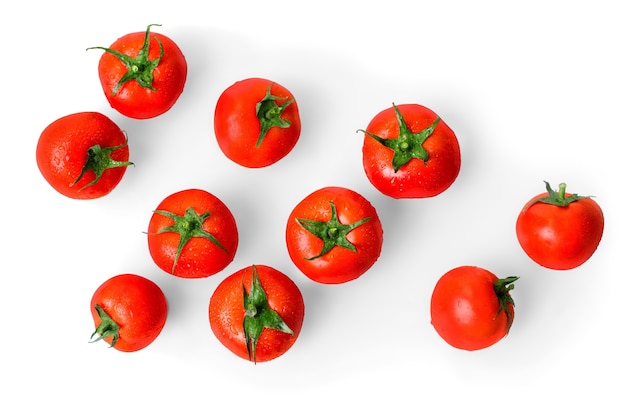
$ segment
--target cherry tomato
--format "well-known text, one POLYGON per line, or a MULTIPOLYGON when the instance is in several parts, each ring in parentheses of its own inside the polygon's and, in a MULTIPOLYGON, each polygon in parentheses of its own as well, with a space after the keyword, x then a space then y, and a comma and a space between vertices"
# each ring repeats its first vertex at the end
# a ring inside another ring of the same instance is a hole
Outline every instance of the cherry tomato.
POLYGON ((453 269, 444 274, 436 284, 431 297, 431 322, 439 336, 447 343, 455 348, 472 351, 486 348, 496 343, 507 335, 514 320, 514 302, 509 292, 514 288, 514 283, 519 277, 511 277, 499 279, 490 271, 474 266, 462 266, 453 269))
POLYGON ((105 50, 99 62, 98 71, 100 80, 105 96, 112 107, 127 117, 137 119, 146 119, 158 116, 169 110, 176 102, 182 93, 186 82, 187 72, 187 63, 184 55, 176 43, 165 35, 150 32, 152 26, 161 25, 149 25, 146 31, 127 34, 114 42, 109 48, 101 47, 93 47, 87 49, 101 49, 105 50))
POLYGON ((92 342, 103 340, 119 351, 132 352, 140 350, 151 344, 161 332, 166 322, 168 311, 168 307, 166 297, 158 285, 149 279, 133 274, 122 274, 110 278, 99 286, 92 296, 91 303, 91 311, 96 328, 91 337, 92 342))
POLYGON ((175 276, 183 278, 204 278, 218 273, 233 261, 238 245, 238 231, 235 219, 230 210, 219 198, 209 192, 198 189, 187 189, 169 195, 156 208, 149 222, 147 235, 150 255, 159 268, 175 276))
POLYGON ((394 198, 422 198, 436 196, 450 187, 456 179, 460 171, 461 159, 459 143, 453 131, 432 110, 417 104, 394 105, 390 108, 382 111, 373 118, 364 132, 363 155, 363 166, 368 179, 381 193, 394 198))
POLYGON ((104 115, 96 112, 81 112, 59 118, 46 127, 41 134, 36 149, 36 159, 39 170, 47 182, 62 195, 75 199, 95 199, 109 194, 119 183, 125 174, 127 166, 132 164, 129 160, 129 150, 124 132, 110 119, 104 115))
POLYGON ((291 92, 281 85, 270 80, 259 78, 250 78, 235 83, 224 91, 219 98, 215 109, 214 120, 214 130, 219 147, 230 160, 244 167, 257 168, 268 166, 275 163, 287 155, 295 146, 300 136, 301 126, 297 102, 291 92))
POLYGON ((383 229, 378 215, 371 203, 355 191, 342 187, 325 187, 310 194, 295 206, 288 218, 286 230, 286 243, 289 255, 294 264, 309 278, 322 284, 338 284, 353 280, 364 274, 379 259, 383 242, 383 229))
POLYGON ((566 192, 566 187, 564 183, 560 184, 558 191, 553 190, 549 184, 545 182, 547 191, 536 196, 527 202, 519 214, 516 224, 516 235, 523 250, 533 261, 547 268, 558 270, 566 270, 576 268, 588 260, 595 252, 602 238, 604 226, 604 217, 601 208, 592 198, 580 196, 566 192))
POLYGON ((244 268, 225 278, 216 288, 210 299, 208 311, 210 326, 217 339, 228 349, 239 357, 256 363, 270 361, 282 355, 293 346, 299 335, 303 324, 305 308, 303 297, 298 287, 287 275, 271 267, 264 265, 253 265, 244 268))

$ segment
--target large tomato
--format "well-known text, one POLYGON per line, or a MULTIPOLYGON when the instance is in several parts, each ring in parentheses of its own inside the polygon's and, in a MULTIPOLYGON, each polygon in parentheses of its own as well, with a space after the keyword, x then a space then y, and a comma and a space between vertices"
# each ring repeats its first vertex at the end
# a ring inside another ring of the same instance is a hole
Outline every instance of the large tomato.
POLYGON ((259 168, 273 164, 287 155, 295 146, 300 136, 301 126, 297 102, 291 92, 281 85, 270 80, 259 78, 250 78, 235 83, 222 93, 217 102, 214 115, 214 130, 219 147, 229 159, 242 166, 252 168, 259 168))
POLYGON ((91 337, 93 342, 100 340, 104 340, 114 348, 124 352, 133 352, 145 348, 154 341, 161 332, 166 322, 168 311, 167 301, 163 292, 157 284, 146 278, 133 274, 122 274, 110 278, 99 286, 92 296, 90 307, 96 329, 91 337))
POLYGON ((516 224, 516 235, 523 250, 533 261, 547 268, 558 270, 568 270, 579 266, 588 260, 596 250, 602 238, 604 226, 604 220, 603 213, 600 207, 593 199, 566 192, 566 185, 561 183, 558 191, 553 190, 546 181, 547 192, 539 194, 527 202, 519 214, 516 224))
POLYGON ((41 134, 36 149, 36 159, 39 170, 48 183, 61 194, 74 199, 93 199, 107 195, 115 188, 124 176, 127 166, 132 164, 129 160, 129 150, 125 133, 113 121, 103 114, 95 112, 81 112, 59 118, 46 127, 41 134))
POLYGON ((272 360, 282 355, 292 347, 299 335, 303 324, 305 309, 303 297, 298 287, 287 275, 271 267, 264 265, 253 265, 244 268, 225 278, 216 288, 210 299, 208 311, 210 326, 214 334, 223 345, 237 356, 255 362, 264 362, 272 360))
POLYGON ((169 110, 175 103, 183 92, 187 75, 187 63, 184 55, 176 43, 165 35, 150 32, 151 27, 160 25, 149 25, 146 31, 127 34, 116 40, 109 48, 101 47, 93 47, 87 49, 101 49, 105 50, 99 62, 98 69, 100 81, 106 97, 111 106, 125 116, 137 119, 146 119, 158 116, 169 110))
POLYGON ((509 292, 514 288, 514 283, 519 277, 511 277, 499 279, 490 271, 474 266, 462 266, 453 269, 444 274, 435 285, 431 298, 431 322, 439 336, 450 345, 456 348, 470 351, 483 349, 496 343, 507 335, 514 320, 514 302, 509 292))
POLYGON ((150 254, 156 264, 163 270, 175 276, 183 278, 201 278, 210 276, 224 269, 234 258, 238 245, 238 231, 235 219, 229 208, 216 196, 206 191, 198 189, 187 189, 169 195, 156 208, 149 222, 147 235, 150 254))
POLYGON ((382 193, 393 198, 419 198, 432 197, 441 193, 450 187, 460 173, 461 159, 459 143, 453 131, 440 117, 431 110, 418 104, 407 104, 394 106, 382 111, 373 118, 365 131, 362 153, 364 170, 369 181, 382 193))
POLYGON ((295 206, 288 218, 286 230, 286 243, 289 255, 295 265, 308 277, 317 282, 327 284, 337 284, 356 279, 365 273, 379 258, 383 242, 383 229, 378 215, 373 205, 361 195, 354 191, 343 187, 325 187, 310 194, 295 206))

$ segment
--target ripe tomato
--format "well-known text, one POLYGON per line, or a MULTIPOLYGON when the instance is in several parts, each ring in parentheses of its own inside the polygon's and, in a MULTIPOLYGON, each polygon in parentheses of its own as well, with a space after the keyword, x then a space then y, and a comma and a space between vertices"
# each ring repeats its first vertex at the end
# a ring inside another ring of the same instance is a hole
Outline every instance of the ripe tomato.
POLYGON ((431 297, 431 322, 438 334, 450 345, 456 348, 470 351, 482 349, 491 346, 507 335, 514 319, 514 301, 508 292, 514 288, 513 282, 519 277, 511 277, 499 279, 491 272, 475 266, 461 266, 447 272, 437 282, 431 297))
POLYGON ((366 272, 377 260, 381 252, 383 240, 383 229, 378 215, 374 207, 363 196, 352 190, 341 187, 327 187, 318 190, 305 197, 292 211, 288 218, 286 230, 286 243, 289 255, 296 266, 309 278, 317 282, 327 284, 337 284, 356 279, 366 272))
POLYGON ((235 219, 228 207, 218 198, 209 192, 198 189, 187 189, 169 195, 156 208, 149 222, 147 237, 150 255, 159 268, 175 276, 183 278, 201 278, 210 276, 222 270, 233 261, 238 245, 238 231, 235 219))
POLYGON ((116 40, 109 48, 101 47, 93 47, 87 49, 101 49, 105 50, 99 62, 98 69, 100 81, 106 97, 111 106, 125 116, 137 119, 146 119, 158 116, 169 110, 176 103, 184 88, 187 75, 187 62, 182 52, 176 43, 164 35, 150 32, 151 27, 161 25, 149 25, 145 32, 130 33, 116 40))
POLYGON ((132 164, 129 160, 129 150, 125 134, 111 119, 97 112, 81 112, 59 118, 46 127, 41 134, 36 149, 36 159, 39 170, 48 183, 61 194, 74 199, 94 199, 109 194, 118 184, 124 176, 127 166, 132 164))
POLYGON ((603 235, 604 223, 603 213, 599 205, 589 197, 583 197, 576 194, 566 193, 566 184, 560 184, 558 192, 553 190, 546 181, 547 192, 538 195, 528 201, 519 214, 516 224, 516 235, 523 250, 533 261, 547 268, 558 270, 568 270, 579 266, 588 260, 596 250, 603 235))
POLYGON ((210 326, 217 339, 227 348, 238 356, 256 363, 270 361, 280 356, 292 347, 299 335, 303 324, 305 308, 303 297, 298 287, 289 277, 274 268, 264 265, 253 265, 244 268, 225 278, 216 288, 210 299, 208 311, 210 326))
POLYGON ((133 352, 145 348, 154 341, 161 332, 167 319, 168 309, 166 297, 158 285, 149 279, 133 274, 122 274, 113 277, 101 284, 94 293, 91 300, 91 311, 96 328, 91 337, 92 341, 104 340, 117 350, 125 352, 133 352), (95 334, 99 335, 97 339, 93 340, 95 334))
POLYGON ((372 185, 385 195, 395 198, 422 198, 435 196, 449 188, 458 176, 461 164, 460 146, 454 133, 432 110, 417 104, 394 105, 390 108, 382 111, 373 118, 365 131, 362 153, 365 173, 372 185))
POLYGON ((301 125, 297 103, 291 92, 279 84, 262 78, 250 78, 235 83, 224 91, 219 98, 215 109, 214 120, 214 130, 219 147, 230 160, 244 167, 259 168, 273 164, 284 157, 293 149, 299 138, 301 130, 301 125))

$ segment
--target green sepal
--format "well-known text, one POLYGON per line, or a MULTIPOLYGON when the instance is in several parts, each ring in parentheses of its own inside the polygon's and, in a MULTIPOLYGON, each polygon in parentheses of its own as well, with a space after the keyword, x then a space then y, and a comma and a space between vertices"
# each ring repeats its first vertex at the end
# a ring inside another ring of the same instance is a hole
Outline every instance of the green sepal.
POLYGON ((339 220, 334 202, 331 200, 331 219, 325 222, 301 218, 296 219, 296 222, 305 229, 323 241, 323 246, 321 252, 317 255, 305 260, 314 260, 326 254, 336 246, 340 246, 355 252, 357 251, 356 247, 347 239, 347 234, 351 231, 372 219, 369 216, 351 224, 342 224, 339 220))
POLYGON ((294 333, 287 325, 276 311, 271 309, 268 304, 267 296, 260 282, 257 268, 254 264, 252 267, 252 280, 249 294, 242 282, 243 292, 243 305, 245 312, 243 323, 246 344, 249 360, 256 362, 256 349, 259 338, 262 332, 266 328, 271 328, 289 334, 293 335, 294 333))
POLYGON ((122 77, 112 91, 112 95, 116 94, 126 82, 133 80, 137 81, 140 86, 151 90, 156 91, 152 84, 154 71, 159 64, 164 54, 164 48, 160 40, 156 38, 159 45, 160 53, 158 58, 153 60, 148 59, 150 40, 150 28, 153 26, 162 26, 159 24, 152 24, 147 27, 144 43, 138 55, 134 58, 112 49, 100 46, 87 48, 87 50, 92 49, 101 49, 117 57, 126 67, 127 71, 122 77))
POLYGON ((541 198, 536 199, 534 202, 541 202, 554 205, 561 207, 565 207, 574 202, 583 199, 590 198, 590 196, 580 196, 577 194, 571 194, 570 196, 566 196, 566 183, 560 183, 558 191, 553 190, 548 182, 544 181, 546 185, 546 189, 548 193, 548 196, 541 198))
POLYGON ((104 310, 100 305, 96 304, 94 307, 97 312, 99 317, 101 318, 101 322, 96 329, 92 334, 90 338, 90 343, 96 342, 110 336, 114 336, 109 347, 114 347, 116 343, 119 339, 119 333, 120 327, 104 310), (100 336, 94 340, 93 337, 97 334, 100 336))
POLYGON ((281 104, 277 104, 276 100, 286 100, 287 98, 272 95, 270 91, 272 84, 270 84, 267 89, 264 98, 256 104, 255 108, 257 117, 260 123, 260 133, 256 143, 257 149, 261 144, 270 128, 274 127, 287 128, 291 126, 291 122, 280 117, 287 107, 295 101, 295 97, 281 104))
POLYGON ((393 103, 394 109, 399 126, 399 136, 396 138, 382 138, 374 134, 360 129, 358 130, 371 137, 386 147, 394 151, 392 163, 395 173, 406 164, 415 158, 420 159, 426 164, 429 158, 429 154, 423 146, 424 142, 431 136, 440 121, 439 116, 434 120, 432 124, 421 131, 415 133, 411 132, 398 107, 393 103))
POLYGON ((156 210, 153 212, 167 217, 173 220, 174 224, 162 228, 157 231, 157 234, 168 232, 178 233, 180 238, 172 269, 173 274, 180 256, 185 245, 194 237, 206 238, 223 250, 228 253, 227 249, 211 234, 203 229, 203 225, 206 219, 212 214, 208 211, 202 214, 198 214, 193 207, 188 207, 183 216, 178 215, 164 210, 156 210))
POLYGON ((99 144, 94 145, 87 150, 87 159, 78 178, 69 186, 73 186, 89 171, 93 171, 95 174, 95 178, 90 182, 79 189, 82 190, 97 183, 106 169, 125 166, 133 165, 133 162, 123 161, 116 161, 111 158, 111 153, 126 146, 127 146, 127 141, 118 146, 102 148, 99 144))
POLYGON ((507 331, 511 326, 513 321, 510 312, 508 308, 508 304, 515 306, 514 301, 509 292, 514 289, 514 282, 520 278, 516 276, 512 276, 506 278, 498 279, 494 284, 494 289, 499 302, 500 307, 499 308, 495 318, 496 318, 503 310, 507 318, 507 324, 508 322, 507 331))

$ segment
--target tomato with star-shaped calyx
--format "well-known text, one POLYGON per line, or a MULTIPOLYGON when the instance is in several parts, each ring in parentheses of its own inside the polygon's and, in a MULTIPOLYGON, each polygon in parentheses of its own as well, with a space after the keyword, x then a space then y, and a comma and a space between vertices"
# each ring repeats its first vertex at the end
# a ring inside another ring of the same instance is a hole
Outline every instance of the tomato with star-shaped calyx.
POLYGON ((210 326, 214 334, 221 343, 237 356, 257 363, 270 361, 286 353, 295 344, 303 325, 305 309, 303 296, 297 285, 287 275, 272 267, 265 265, 252 265, 241 269, 224 279, 215 289, 210 299, 208 311, 210 326))
POLYGON ((147 233, 149 252, 155 263, 163 270, 175 276, 183 278, 201 278, 210 276, 222 270, 233 261, 238 245, 238 231, 235 219, 229 208, 216 196, 206 191, 198 189, 187 189, 169 195, 158 205, 150 220, 147 233))
POLYGON ((161 26, 152 24, 148 26, 145 32, 135 32, 127 34, 118 39, 108 48, 98 46, 87 49, 101 49, 105 51, 100 59, 98 66, 98 73, 105 96, 111 106, 125 116, 136 119, 147 119, 156 117, 166 112, 176 103, 183 91, 187 76, 187 64, 186 59, 179 47, 173 40, 162 34, 151 32, 151 26, 161 26))
POLYGON ((36 150, 36 160, 38 168, 46 181, 59 193, 70 198, 83 200, 100 198, 112 192, 122 180, 128 166, 133 164, 129 160, 129 147, 125 132, 108 117, 98 112, 79 112, 62 117, 49 124, 41 133, 36 150))
POLYGON ((286 230, 286 244, 291 260, 306 276, 314 281, 325 284, 340 284, 356 279, 370 269, 380 256, 383 242, 383 228, 375 208, 365 197, 350 189, 342 187, 325 187, 310 194, 295 206, 288 218, 286 230))
POLYGON ((548 182, 545 182, 546 192, 537 195, 526 203, 519 214, 516 223, 516 235, 523 250, 532 260, 546 268, 558 270, 567 270, 575 268, 581 265, 591 258, 601 241, 604 229, 604 214, 599 204, 590 197, 567 192, 565 183, 559 184, 558 190, 553 190, 548 182))
POLYGON ((460 147, 456 136, 449 126, 433 111, 421 105, 415 104, 394 105, 390 108, 382 111, 373 118, 365 131, 359 130, 364 133, 364 141, 362 149, 363 166, 367 177, 374 187, 384 194, 394 198, 423 198, 436 196, 450 187, 456 179, 460 171, 461 161, 460 147))
POLYGON ((214 115, 214 131, 217 142, 224 155, 237 164, 249 168, 261 168, 274 164, 288 155, 295 146, 301 134, 301 123, 297 101, 292 93, 285 87, 273 81, 257 77, 241 80, 228 87, 220 96, 216 104, 214 115))

